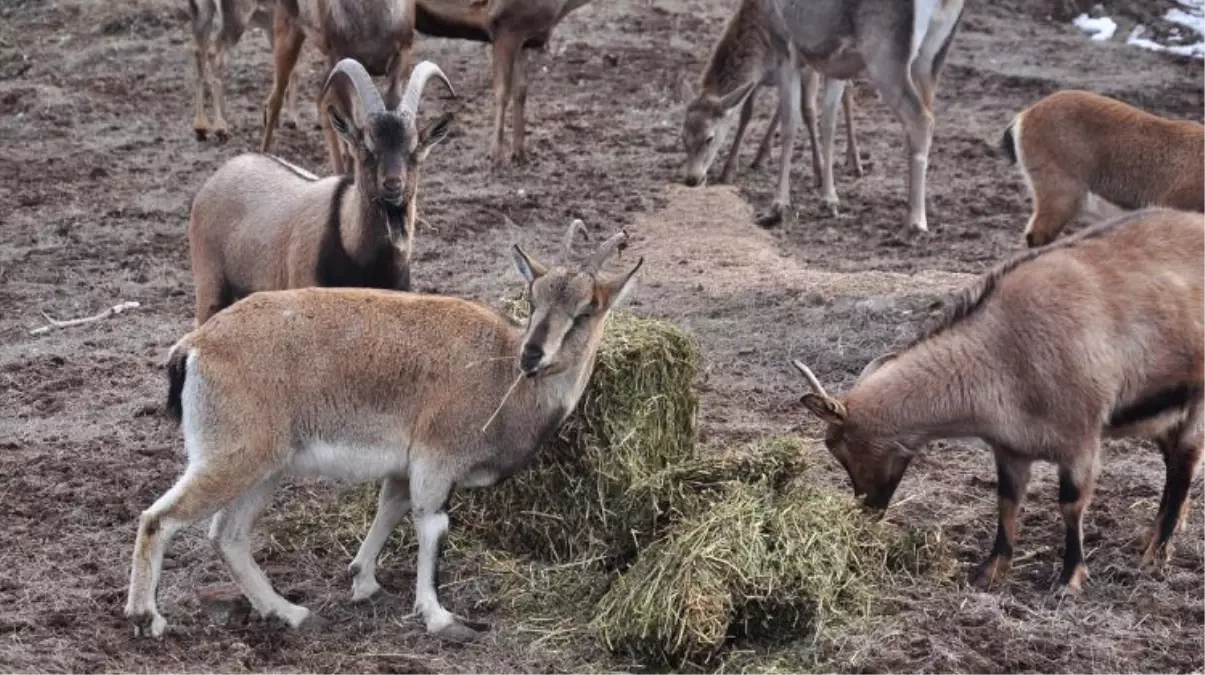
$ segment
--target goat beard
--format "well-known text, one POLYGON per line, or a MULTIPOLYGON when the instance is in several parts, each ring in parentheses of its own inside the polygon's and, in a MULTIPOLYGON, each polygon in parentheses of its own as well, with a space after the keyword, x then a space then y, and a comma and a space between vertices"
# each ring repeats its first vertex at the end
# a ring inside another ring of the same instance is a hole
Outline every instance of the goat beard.
POLYGON ((406 219, 406 202, 391 202, 381 199, 377 201, 385 214, 387 235, 390 240, 397 244, 403 243, 408 235, 406 219))

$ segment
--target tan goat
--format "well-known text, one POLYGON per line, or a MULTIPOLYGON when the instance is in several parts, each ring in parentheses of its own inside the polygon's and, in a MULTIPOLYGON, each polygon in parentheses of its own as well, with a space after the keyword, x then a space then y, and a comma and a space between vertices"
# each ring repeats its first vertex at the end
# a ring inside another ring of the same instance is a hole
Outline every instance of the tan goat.
MULTIPOLYGON (((409 64, 414 37, 414 0, 276 0, 273 17, 274 78, 272 91, 265 105, 262 152, 270 152, 287 84, 291 78, 303 45, 308 37, 327 58, 332 70, 338 60, 350 58, 361 64, 371 76, 385 76, 388 82, 384 98, 386 109, 393 110, 398 106, 401 94, 401 82, 409 64)), ((320 95, 318 113, 333 171, 342 175, 346 168, 339 138, 323 108, 323 99, 320 95)))
MULTIPOLYGON (((697 94, 687 106, 682 132, 682 142, 687 154, 684 182, 691 186, 702 184, 732 124, 734 112, 741 106, 734 139, 720 176, 720 182, 729 182, 736 165, 741 142, 752 113, 754 95, 759 86, 777 85, 779 102, 751 166, 757 167, 768 153, 771 140, 783 114, 794 115, 791 91, 799 80, 796 74, 782 71, 789 60, 773 43, 765 25, 763 5, 756 0, 746 0, 739 4, 716 43, 699 79, 697 94)), ((822 184, 821 144, 816 141, 815 100, 821 77, 812 68, 806 68, 799 104, 811 143, 814 177, 818 186, 822 184)), ((847 163, 858 176, 863 174, 853 126, 851 93, 844 91, 845 82, 826 82, 825 97, 843 101, 847 133, 847 163)), ((779 191, 788 190, 794 126, 784 126, 783 153, 780 159, 779 191)), ((825 126, 825 155, 831 163, 832 126, 825 126)), ((825 107, 825 115, 835 115, 835 110, 825 107)))
POLYGON ((556 25, 570 13, 584 5, 591 0, 417 0, 416 29, 424 35, 492 43, 494 110, 493 138, 490 151, 494 166, 503 167, 513 160, 520 163, 526 161, 525 130, 525 110, 529 79, 527 50, 545 47, 556 25), (508 105, 513 102, 512 151, 507 154, 505 139, 505 118, 508 105))
POLYGON ((830 397, 805 365, 795 362, 814 390, 802 399, 807 408, 828 423, 825 444, 848 473, 856 496, 864 496, 867 508, 885 509, 911 460, 930 439, 976 437, 992 446, 998 470, 999 528, 989 559, 971 575, 973 583, 985 587, 1003 576, 1010 566, 1016 540, 1018 516, 1035 459, 1058 465, 1060 506, 1067 530, 1060 587, 1076 593, 1087 576, 1082 546, 1082 516, 1091 499, 1099 470, 1101 437, 1136 436, 1156 440, 1166 464, 1167 481, 1143 559, 1145 564, 1163 564, 1201 460, 1204 428, 1202 391, 1205 361, 1205 216, 1152 208, 1103 223, 1050 246, 1021 255, 984 276, 961 296, 950 315, 933 332, 898 354, 888 354, 870 363, 844 398, 830 397))
POLYGON ((1028 246, 1042 246, 1053 240, 1068 223, 1084 212, 1098 218, 1148 206, 1161 206, 1205 213, 1205 125, 1192 121, 1172 120, 1160 117, 1113 99, 1085 91, 1069 90, 1053 93, 1017 114, 1003 136, 1000 146, 1019 167, 1032 196, 1035 209, 1023 233, 1028 246))
MULTIPOLYGON (((799 58, 824 75, 830 87, 825 96, 825 108, 834 111, 841 92, 836 87, 864 70, 886 104, 895 112, 904 129, 909 167, 908 179, 909 225, 924 232, 928 230, 925 203, 927 166, 934 125, 933 107, 939 75, 961 19, 965 0, 775 0, 741 0, 762 4, 762 14, 773 42, 793 65, 799 58)), ((765 227, 781 221, 789 204, 789 184, 781 181, 770 212, 758 220, 765 227)), ((822 161, 822 200, 835 211, 838 201, 832 177, 831 156, 822 161)), ((796 117, 790 114, 782 121, 784 139, 792 138, 796 117)), ((827 115, 820 135, 830 134, 836 115, 827 115)))
POLYGON ((409 511, 412 515, 419 542, 415 603, 430 633, 457 640, 470 639, 481 630, 449 613, 437 598, 436 577, 440 543, 448 528, 447 503, 455 487, 486 487, 525 468, 541 445, 573 411, 591 375, 608 312, 624 298, 642 261, 617 276, 603 276, 599 269, 625 243, 625 233, 612 236, 582 266, 546 268, 516 246, 515 263, 529 284, 531 317, 526 328, 479 304, 456 298, 361 289, 306 289, 256 294, 236 304, 177 342, 168 356, 168 409, 181 419, 188 464, 179 481, 142 514, 135 543, 126 612, 138 634, 161 635, 166 625, 154 602, 165 550, 174 533, 189 523, 213 515, 209 536, 239 586, 258 612, 300 627, 312 613, 278 595, 251 556, 250 531, 284 475, 304 474, 383 481, 376 516, 350 567, 354 601, 368 598, 379 590, 374 568, 382 545, 409 511))
MULTIPOLYGON (((229 138, 229 127, 225 117, 224 73, 228 51, 237 44, 248 27, 257 27, 266 31, 270 47, 273 43, 272 12, 273 0, 189 0, 190 23, 194 40, 194 60, 196 72, 196 83, 194 93, 194 131, 198 140, 206 140, 211 130, 220 142, 229 138), (205 92, 207 87, 212 98, 214 117, 212 125, 205 113, 205 92)), ((295 127, 300 125, 296 105, 297 83, 295 76, 288 82, 287 97, 287 111, 290 124, 295 127)))
POLYGON ((409 290, 419 171, 430 149, 447 135, 452 115, 446 113, 419 131, 415 122, 426 83, 433 77, 450 86, 441 70, 431 62, 418 63, 396 108, 387 108, 364 68, 350 58, 337 64, 322 90, 331 124, 354 152, 354 175, 319 178, 274 156, 248 153, 231 159, 209 178, 194 199, 189 226, 189 241, 196 295, 196 320, 199 325, 238 299, 256 291, 316 286, 348 286, 409 290))

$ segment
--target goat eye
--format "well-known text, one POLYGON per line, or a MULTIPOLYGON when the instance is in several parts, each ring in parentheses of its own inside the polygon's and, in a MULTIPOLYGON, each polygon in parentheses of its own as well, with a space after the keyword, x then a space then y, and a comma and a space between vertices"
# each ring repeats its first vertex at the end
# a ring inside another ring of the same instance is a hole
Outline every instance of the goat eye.
POLYGON ((714 141, 714 134, 712 134, 707 137, 705 142, 709 145, 714 141))

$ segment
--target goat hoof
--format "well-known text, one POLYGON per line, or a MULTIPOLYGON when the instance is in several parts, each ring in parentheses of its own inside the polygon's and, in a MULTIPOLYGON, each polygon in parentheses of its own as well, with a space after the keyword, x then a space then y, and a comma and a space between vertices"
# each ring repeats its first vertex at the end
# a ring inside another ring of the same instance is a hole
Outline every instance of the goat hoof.
POLYGON ((443 640, 462 643, 473 642, 490 629, 488 624, 457 618, 445 626, 433 631, 433 635, 443 640))
POLYGON ((300 126, 298 122, 294 120, 285 120, 282 124, 283 128, 294 130, 298 129, 300 126))
POLYGON ((775 204, 768 212, 757 217, 755 222, 759 227, 766 228, 772 228, 782 223, 784 218, 784 213, 785 209, 780 205, 775 204))
POLYGON ((207 140, 208 134, 208 129, 201 127, 196 127, 194 130, 195 137, 198 142, 203 142, 207 140))
POLYGON ((330 626, 331 621, 311 611, 296 627, 299 632, 306 633, 315 633, 320 632, 330 626))
POLYGON ((224 143, 228 141, 230 137, 229 131, 225 128, 220 128, 215 130, 214 134, 216 139, 220 143, 224 143))
POLYGON ((1010 561, 998 558, 992 558, 984 563, 974 568, 971 572, 968 580, 971 586, 979 590, 986 591, 1004 576, 1009 566, 1010 561))
POLYGON ((1076 597, 1081 593, 1082 587, 1082 583, 1089 577, 1087 569, 1084 565, 1078 565, 1070 575, 1063 575, 1055 587, 1053 592, 1055 596, 1059 598, 1076 597))
POLYGON ((162 636, 166 627, 166 621, 157 611, 151 610, 146 610, 133 613, 128 613, 127 616, 133 627, 135 637, 149 637, 158 638, 162 636))

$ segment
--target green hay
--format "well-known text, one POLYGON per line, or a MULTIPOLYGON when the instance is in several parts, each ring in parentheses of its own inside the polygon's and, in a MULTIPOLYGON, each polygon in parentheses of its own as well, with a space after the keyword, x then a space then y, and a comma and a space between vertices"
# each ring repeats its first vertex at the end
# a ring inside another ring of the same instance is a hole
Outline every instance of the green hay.
POLYGON ((665 500, 651 499, 631 489, 656 473, 691 459, 694 455, 698 399, 693 387, 702 359, 695 339, 669 323, 615 311, 609 318, 590 382, 575 412, 554 441, 542 448, 533 466, 495 488, 460 492, 451 513, 455 528, 498 549, 556 563, 594 561, 612 568, 627 565, 642 545, 650 541, 674 506, 665 500))

